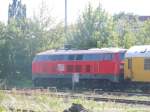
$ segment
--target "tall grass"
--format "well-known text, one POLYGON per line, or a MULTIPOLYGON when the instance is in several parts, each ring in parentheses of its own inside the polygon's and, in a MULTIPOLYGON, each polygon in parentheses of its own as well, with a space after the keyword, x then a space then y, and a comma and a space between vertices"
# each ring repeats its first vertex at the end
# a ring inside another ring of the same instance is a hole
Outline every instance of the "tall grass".
POLYGON ((24 109, 29 109, 34 110, 40 112, 46 112, 50 111, 55 112, 64 112, 62 111, 68 108, 73 104, 71 103, 81 104, 87 109, 92 111, 93 112, 149 112, 150 108, 149 106, 130 105, 124 104, 120 104, 113 102, 97 102, 90 100, 86 100, 84 97, 76 99, 73 99, 69 97, 63 98, 59 98, 55 96, 41 95, 31 95, 31 96, 12 94, 5 94, 1 92, 0 93, 0 112, 7 112, 6 110, 10 107, 24 109))

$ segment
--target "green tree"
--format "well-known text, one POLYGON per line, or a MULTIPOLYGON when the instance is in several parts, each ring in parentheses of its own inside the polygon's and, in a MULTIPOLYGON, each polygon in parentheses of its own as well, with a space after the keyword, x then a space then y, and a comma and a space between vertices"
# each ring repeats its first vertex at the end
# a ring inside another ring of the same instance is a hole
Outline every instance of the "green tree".
POLYGON ((62 22, 56 23, 55 18, 54 18, 51 16, 52 12, 51 12, 46 4, 48 3, 46 1, 42 1, 41 4, 41 5, 38 12, 34 14, 34 16, 32 20, 35 24, 36 26, 37 24, 38 29, 36 33, 37 34, 36 37, 38 37, 40 40, 40 45, 39 49, 40 51, 45 50, 56 48, 57 48, 61 47, 64 43, 65 40, 64 29, 62 22))
POLYGON ((136 43, 139 45, 150 44, 150 20, 148 20, 144 22, 141 26, 138 33, 137 38, 138 38, 136 43))
POLYGON ((65 39, 64 38, 64 29, 61 23, 57 24, 52 24, 54 23, 51 18, 51 17, 46 15, 42 15, 45 13, 40 13, 42 14, 39 19, 38 17, 33 19, 11 20, 8 25, 5 26, 4 24, 0 23, 0 53, 1 51, 0 57, 1 61, 0 66, 0 78, 4 78, 7 79, 9 84, 12 84, 17 85, 17 83, 22 81, 25 79, 27 79, 31 81, 31 75, 32 61, 35 54, 42 51, 60 47, 63 43, 65 39))
POLYGON ((77 24, 73 27, 75 27, 71 34, 69 35, 73 38, 70 38, 69 43, 73 45, 73 47, 77 48, 84 49, 95 47, 102 47, 113 46, 114 40, 113 28, 114 26, 111 16, 109 16, 101 7, 97 7, 95 10, 90 4, 88 6, 83 13, 78 19, 77 24))
POLYGON ((0 21, 0 78, 6 78, 8 75, 8 71, 6 71, 9 64, 8 61, 8 45, 6 43, 7 39, 10 39, 5 37, 6 33, 6 26, 2 23, 0 21))
POLYGON ((115 29, 118 36, 117 37, 118 39, 116 40, 118 40, 116 44, 120 47, 126 48, 130 48, 129 47, 136 44, 137 38, 137 33, 140 28, 140 24, 141 24, 138 19, 138 16, 131 14, 126 14, 122 12, 122 13, 117 14, 113 16, 113 20, 115 24, 115 29))

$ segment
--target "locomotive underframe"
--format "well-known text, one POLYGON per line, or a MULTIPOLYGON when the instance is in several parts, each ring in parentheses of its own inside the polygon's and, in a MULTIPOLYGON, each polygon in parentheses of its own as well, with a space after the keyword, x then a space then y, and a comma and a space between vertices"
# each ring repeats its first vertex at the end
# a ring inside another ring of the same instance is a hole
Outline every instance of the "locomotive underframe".
MULTIPOLYGON (((96 74, 95 75, 87 74, 81 74, 83 75, 79 75, 79 82, 75 84, 80 88, 81 87, 82 89, 82 87, 86 88, 90 87, 88 88, 108 88, 105 86, 111 85, 111 83, 117 83, 123 80, 123 75, 117 75, 115 76, 111 74, 100 75, 96 74)), ((47 75, 35 74, 37 75, 32 75, 32 79, 34 83, 35 86, 42 86, 46 87, 48 86, 65 87, 71 87, 72 85, 72 81, 73 81, 72 79, 73 75, 71 74, 63 75, 65 74, 53 75, 47 75)))
MULTIPOLYGON (((123 80, 123 75, 120 75, 115 77, 112 75, 111 74, 107 75, 92 75, 88 74, 84 75, 83 74, 79 76, 79 82, 75 84, 76 88, 83 89, 83 88, 88 89, 99 89, 115 91, 117 90, 120 91, 142 91, 146 92, 150 90, 150 83, 146 82, 145 83, 141 82, 133 82, 129 80, 123 80)), ((72 76, 74 75, 66 75, 62 74, 58 75, 36 75, 38 74, 34 75, 33 74, 32 78, 34 85, 34 86, 43 87, 50 87, 48 86, 60 88, 62 89, 65 88, 72 88, 72 76)))

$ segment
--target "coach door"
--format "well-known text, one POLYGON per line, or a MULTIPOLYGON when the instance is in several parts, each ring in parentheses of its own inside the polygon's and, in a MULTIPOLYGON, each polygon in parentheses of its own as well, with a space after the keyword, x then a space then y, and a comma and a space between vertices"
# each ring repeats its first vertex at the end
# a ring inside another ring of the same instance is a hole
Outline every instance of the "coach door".
POLYGON ((132 58, 128 58, 128 71, 129 73, 128 74, 130 79, 132 80, 133 78, 133 74, 134 76, 133 71, 133 62, 132 58))
POLYGON ((129 79, 132 80, 133 76, 133 67, 132 58, 127 58, 125 59, 124 70, 124 77, 125 79, 129 79))

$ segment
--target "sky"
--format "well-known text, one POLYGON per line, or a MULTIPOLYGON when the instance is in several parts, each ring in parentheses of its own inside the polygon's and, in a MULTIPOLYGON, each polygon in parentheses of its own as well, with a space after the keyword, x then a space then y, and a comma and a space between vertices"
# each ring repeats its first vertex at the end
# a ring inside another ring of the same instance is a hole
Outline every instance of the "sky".
MULTIPOLYGON (((91 2, 94 7, 98 7, 100 1, 102 8, 106 10, 108 13, 113 15, 113 14, 121 12, 132 13, 139 15, 150 15, 150 5, 149 7, 150 1, 148 0, 67 0, 68 4, 68 14, 67 12, 68 18, 68 23, 74 23, 77 18, 83 11, 87 5, 89 1, 91 2)), ((49 14, 55 18, 59 21, 63 21, 64 19, 64 1, 66 0, 44 0, 46 2, 47 6, 49 9, 51 14, 49 14)), ((34 15, 32 14, 37 12, 42 1, 42 0, 22 0, 23 3, 26 4, 27 8, 27 17, 29 18, 33 16, 34 15)), ((7 22, 8 8, 9 3, 13 0, 0 0, 0 21, 7 22)))

